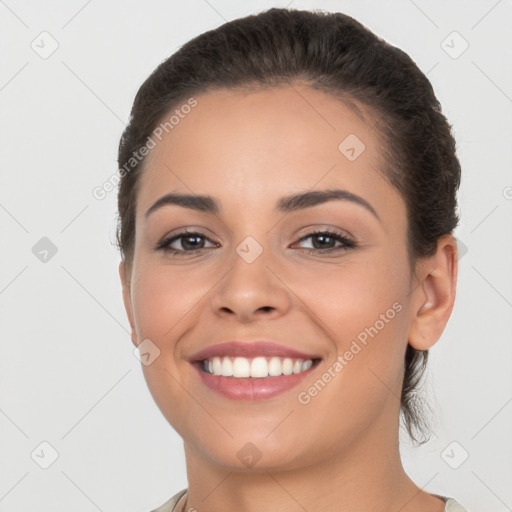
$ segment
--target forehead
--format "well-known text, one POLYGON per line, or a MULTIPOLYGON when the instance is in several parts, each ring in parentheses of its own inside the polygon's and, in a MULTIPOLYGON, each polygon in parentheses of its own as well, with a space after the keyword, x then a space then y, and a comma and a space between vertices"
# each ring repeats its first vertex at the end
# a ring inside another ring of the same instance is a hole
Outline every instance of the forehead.
POLYGON ((180 110, 179 105, 163 119, 168 119, 177 108, 179 116, 174 116, 172 127, 168 126, 146 159, 140 183, 137 210, 138 217, 160 196, 171 191, 200 194, 207 193, 239 207, 261 204, 262 199, 271 200, 290 192, 310 190, 314 188, 343 188, 379 202, 386 194, 397 199, 397 194, 382 177, 381 172, 385 165, 379 139, 370 116, 323 92, 301 85, 247 91, 224 89, 204 93, 194 97, 197 103, 193 108, 180 110))

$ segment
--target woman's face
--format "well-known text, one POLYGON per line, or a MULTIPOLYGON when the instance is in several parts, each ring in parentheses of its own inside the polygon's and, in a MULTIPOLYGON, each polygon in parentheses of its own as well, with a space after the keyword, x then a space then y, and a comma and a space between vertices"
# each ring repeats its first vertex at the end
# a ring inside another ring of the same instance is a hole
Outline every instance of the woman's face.
MULTIPOLYGON (((412 316, 411 293, 413 289, 406 248, 406 207, 400 195, 379 173, 384 164, 375 130, 346 105, 324 93, 300 85, 245 93, 223 90, 196 96, 197 106, 182 110, 179 119, 150 152, 141 179, 136 211, 136 239, 132 272, 125 288, 125 303, 133 330, 133 344, 143 343, 143 370, 150 391, 165 417, 182 437, 189 452, 227 468, 287 468, 305 466, 332 456, 351 453, 359 440, 369 447, 397 430, 404 357, 412 316), (288 355, 297 374, 266 377, 235 377, 208 375, 201 370, 200 351, 230 341, 239 341, 239 352, 220 346, 214 367, 227 372, 234 357, 247 356, 234 362, 238 371, 289 372, 283 358, 288 355), (166 203, 146 213, 162 197, 169 194, 211 196, 218 210, 166 203), (306 195, 340 189, 338 198, 312 200, 306 195), (251 353, 242 350, 256 340, 279 344, 276 352, 261 344, 251 353), (309 357, 315 360, 312 368, 301 364, 309 357), (170 241, 186 229, 194 233, 170 241), (304 200, 285 200, 306 193, 304 200), (167 250, 155 248, 167 239, 167 250), (301 359, 285 350, 300 351, 301 359)), ((121 278, 126 279, 121 263, 121 278)))

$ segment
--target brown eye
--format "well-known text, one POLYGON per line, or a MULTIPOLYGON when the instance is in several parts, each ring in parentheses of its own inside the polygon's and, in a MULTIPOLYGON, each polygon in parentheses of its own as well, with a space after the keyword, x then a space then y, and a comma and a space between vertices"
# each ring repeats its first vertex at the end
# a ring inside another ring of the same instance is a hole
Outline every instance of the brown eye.
POLYGON ((156 250, 175 255, 181 255, 185 253, 190 253, 207 248, 205 244, 206 241, 211 242, 215 248, 217 245, 210 241, 206 236, 201 233, 192 231, 185 231, 163 240, 157 245, 156 250))
POLYGON ((342 250, 347 250, 356 247, 356 243, 340 233, 329 231, 315 231, 301 238, 299 242, 309 239, 313 240, 313 248, 305 248, 306 252, 318 253, 342 250), (340 244, 336 247, 336 241, 340 244))

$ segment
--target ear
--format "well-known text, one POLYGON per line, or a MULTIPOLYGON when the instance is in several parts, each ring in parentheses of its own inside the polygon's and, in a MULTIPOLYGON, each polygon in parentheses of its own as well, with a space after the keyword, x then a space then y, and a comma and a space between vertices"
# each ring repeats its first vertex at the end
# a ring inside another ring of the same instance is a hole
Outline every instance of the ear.
POLYGON ((138 346, 133 313, 131 297, 130 281, 130 277, 128 271, 126 261, 122 260, 119 265, 119 273, 121 281, 122 287, 122 292, 124 305, 131 329, 131 339, 134 346, 138 346))
POLYGON ((418 350, 428 350, 438 341, 447 323, 452 311, 455 299, 458 268, 458 256, 457 243, 452 234, 442 236, 439 240, 435 254, 421 262, 416 273, 417 279, 412 299, 413 309, 413 316, 408 339, 411 346, 418 350))

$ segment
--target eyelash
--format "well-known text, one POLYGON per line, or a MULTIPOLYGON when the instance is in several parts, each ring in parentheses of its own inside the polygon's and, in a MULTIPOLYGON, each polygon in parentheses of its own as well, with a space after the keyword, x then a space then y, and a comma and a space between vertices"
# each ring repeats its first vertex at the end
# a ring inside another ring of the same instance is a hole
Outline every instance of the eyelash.
MULTIPOLYGON (((316 235, 326 235, 327 237, 335 239, 343 244, 341 247, 337 247, 326 249, 313 249, 307 248, 303 249, 306 253, 311 254, 327 253, 336 252, 341 250, 346 251, 357 247, 357 244, 345 236, 335 231, 323 230, 316 230, 300 238, 297 242, 301 242, 316 235)), ((214 243, 201 233, 196 231, 186 230, 163 240, 156 245, 155 250, 164 252, 166 254, 179 257, 184 255, 186 253, 194 253, 198 251, 206 250, 209 248, 203 248, 188 250, 178 250, 168 248, 169 244, 181 238, 189 237, 193 235, 198 236, 214 243)))

